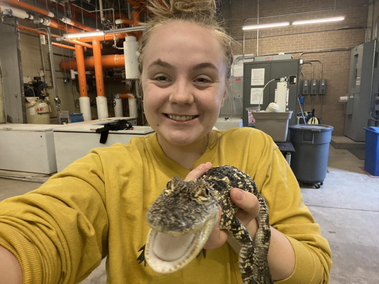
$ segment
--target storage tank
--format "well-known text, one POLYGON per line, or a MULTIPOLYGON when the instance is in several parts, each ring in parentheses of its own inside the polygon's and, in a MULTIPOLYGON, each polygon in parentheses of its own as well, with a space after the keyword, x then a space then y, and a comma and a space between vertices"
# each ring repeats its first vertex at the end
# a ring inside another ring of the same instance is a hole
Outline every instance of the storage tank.
POLYGON ((38 97, 26 97, 26 109, 27 123, 30 124, 50 124, 50 114, 51 110, 50 108, 50 104, 47 99, 42 99, 38 97))

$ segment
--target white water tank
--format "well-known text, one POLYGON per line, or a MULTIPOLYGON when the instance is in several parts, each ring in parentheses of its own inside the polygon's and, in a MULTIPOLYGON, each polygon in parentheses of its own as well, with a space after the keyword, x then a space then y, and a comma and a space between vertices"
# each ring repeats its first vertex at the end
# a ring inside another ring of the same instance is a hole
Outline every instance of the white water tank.
POLYGON ((132 36, 127 36, 123 44, 124 49, 125 67, 125 79, 137 79, 139 75, 138 68, 138 58, 137 54, 138 48, 138 42, 136 41, 136 37, 132 36))
POLYGON ((50 104, 47 99, 41 99, 38 97, 26 97, 26 109, 27 123, 30 124, 50 124, 50 114, 51 110, 50 108, 50 104))

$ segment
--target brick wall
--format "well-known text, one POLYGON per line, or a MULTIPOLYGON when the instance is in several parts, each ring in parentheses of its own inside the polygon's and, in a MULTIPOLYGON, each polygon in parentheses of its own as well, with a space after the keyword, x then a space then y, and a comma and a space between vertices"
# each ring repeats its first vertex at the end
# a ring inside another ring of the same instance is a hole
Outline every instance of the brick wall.
MULTIPOLYGON (((288 22, 299 20, 339 16, 345 16, 345 21, 333 23, 295 26, 288 26, 280 28, 263 29, 259 31, 247 31, 243 33, 242 28, 243 24, 257 24, 258 0, 223 0, 221 4, 225 26, 231 35, 239 44, 234 47, 234 54, 242 54, 245 45, 245 54, 263 55, 283 53, 290 53, 295 58, 300 58, 305 61, 312 60, 320 60, 323 66, 323 78, 327 79, 327 94, 323 96, 306 97, 304 107, 306 111, 311 111, 313 105, 317 117, 322 118, 322 123, 334 126, 333 135, 343 135, 346 105, 339 102, 339 97, 348 94, 348 80, 350 64, 350 49, 364 42, 366 37, 365 29, 368 17, 368 0, 339 0, 335 1, 325 0, 312 1, 308 0, 273 0, 259 1, 259 23, 288 22), (322 52, 314 52, 322 49, 322 52)), ((305 79, 312 79, 312 65, 304 65, 302 70, 305 79)), ((314 78, 319 79, 321 68, 321 64, 313 63, 314 73, 314 78)))

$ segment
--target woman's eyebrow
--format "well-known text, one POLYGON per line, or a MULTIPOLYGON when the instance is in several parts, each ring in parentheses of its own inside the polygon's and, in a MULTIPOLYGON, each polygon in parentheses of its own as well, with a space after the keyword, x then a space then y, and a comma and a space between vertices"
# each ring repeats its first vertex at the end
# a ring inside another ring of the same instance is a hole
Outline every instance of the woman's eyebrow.
POLYGON ((168 68, 173 68, 173 66, 167 62, 160 60, 162 59, 158 59, 154 61, 149 65, 149 68, 156 66, 168 68))
MULTIPOLYGON (((174 68, 174 66, 167 62, 160 59, 158 59, 154 61, 149 65, 149 68, 156 66, 167 68, 174 68)), ((212 63, 208 62, 202 62, 204 63, 200 63, 194 66, 192 69, 196 70, 206 68, 210 68, 216 70, 218 70, 216 66, 212 63)))
POLYGON ((217 71, 218 70, 216 66, 213 64, 209 62, 205 62, 203 63, 202 63, 195 65, 193 69, 196 70, 198 69, 209 68, 213 69, 217 71))

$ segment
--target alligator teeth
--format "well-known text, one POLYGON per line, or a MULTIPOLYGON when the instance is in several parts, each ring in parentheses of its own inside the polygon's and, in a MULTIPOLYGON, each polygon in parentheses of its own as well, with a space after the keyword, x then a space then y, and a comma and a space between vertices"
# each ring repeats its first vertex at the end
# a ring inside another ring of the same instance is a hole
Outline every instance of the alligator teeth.
POLYGON ((196 117, 194 116, 184 116, 172 115, 168 115, 169 118, 173 120, 180 121, 187 121, 192 119, 196 117))

